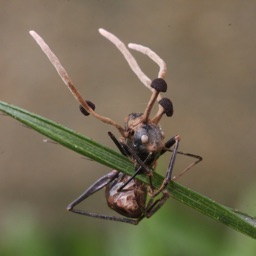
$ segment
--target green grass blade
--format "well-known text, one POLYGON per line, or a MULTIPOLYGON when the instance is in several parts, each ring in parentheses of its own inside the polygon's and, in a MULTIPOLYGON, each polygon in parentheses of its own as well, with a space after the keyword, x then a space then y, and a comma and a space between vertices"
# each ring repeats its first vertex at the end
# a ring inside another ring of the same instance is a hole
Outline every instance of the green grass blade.
MULTIPOLYGON (((15 106, 10 105, 0 101, 0 111, 1 111, 14 118, 60 144, 80 154, 90 158, 98 162, 111 168, 116 169, 128 175, 133 174, 134 168, 131 162, 125 157, 120 154, 89 139, 69 129, 47 119, 27 111, 15 106)), ((167 189, 171 194, 172 197, 181 202, 226 225, 251 237, 256 239, 256 223, 254 218, 246 214, 243 214, 236 212, 229 208, 219 204, 212 200, 178 184, 173 182, 168 185, 167 189)), ((159 187, 163 181, 163 177, 156 173, 154 175, 153 183, 155 187, 159 187)), ((148 184, 148 179, 144 176, 137 177, 148 184)))

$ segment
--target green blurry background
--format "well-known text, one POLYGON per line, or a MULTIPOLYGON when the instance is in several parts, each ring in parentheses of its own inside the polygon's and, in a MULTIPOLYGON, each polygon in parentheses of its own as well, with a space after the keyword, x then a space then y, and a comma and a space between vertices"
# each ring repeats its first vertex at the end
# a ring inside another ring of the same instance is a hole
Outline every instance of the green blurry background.
MULTIPOLYGON (((181 150, 201 155, 205 160, 178 181, 182 184, 212 198, 220 203, 256 216, 255 189, 256 111, 255 107, 256 93, 256 2, 252 0, 182 1, 133 1, 0 1, 0 73, 1 77, 0 100, 17 105, 67 126, 107 146, 116 148, 107 136, 107 131, 111 131, 118 135, 114 129, 90 117, 85 119, 77 109, 77 104, 63 84, 52 66, 27 32, 32 29, 38 32, 51 47, 60 59, 84 97, 96 103, 98 112, 112 118, 121 124, 128 112, 142 112, 151 93, 140 84, 120 54, 108 41, 99 35, 97 28, 102 27, 117 35, 126 43, 132 42, 146 45, 158 53, 168 64, 167 80, 169 87, 166 96, 172 98, 176 114, 170 119, 165 118, 161 123, 167 138, 179 133, 182 137, 181 150)), ((255 241, 171 199, 166 204, 152 219, 143 221, 138 227, 79 216, 66 211, 65 207, 96 179, 111 170, 95 162, 90 161, 58 145, 43 142, 44 137, 8 117, 1 115, 0 120, 1 133, 0 143, 0 255, 195 255, 256 255, 255 241)), ((102 191, 84 203, 84 208, 97 212, 111 213, 105 205, 104 195, 102 191)), ((146 56, 135 53, 137 59, 148 76, 155 79, 158 69, 146 56)), ((159 161, 158 170, 164 175, 168 162, 168 154, 159 161)), ((176 167, 177 174, 190 160, 179 156, 176 167)))

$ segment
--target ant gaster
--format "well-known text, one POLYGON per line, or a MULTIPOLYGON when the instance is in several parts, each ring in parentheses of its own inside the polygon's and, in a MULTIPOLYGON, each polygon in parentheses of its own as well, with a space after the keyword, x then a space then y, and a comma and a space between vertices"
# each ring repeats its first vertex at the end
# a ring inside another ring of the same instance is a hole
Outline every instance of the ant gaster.
POLYGON ((124 128, 109 118, 102 116, 95 112, 95 106, 92 102, 84 100, 80 93, 73 84, 66 71, 61 64, 58 59, 39 35, 32 31, 29 32, 42 49, 56 69, 64 82, 68 87, 76 99, 80 104, 80 109, 83 114, 87 116, 90 114, 103 122, 114 126, 122 136, 119 140, 110 132, 108 134, 122 154, 126 156, 134 163, 135 171, 131 177, 116 170, 113 170, 99 179, 74 201, 68 205, 67 210, 79 214, 92 217, 123 222, 136 225, 145 217, 149 218, 157 211, 159 210, 169 197, 169 193, 165 189, 169 182, 170 182, 175 161, 176 155, 181 154, 196 158, 197 160, 192 163, 177 176, 171 180, 175 180, 186 172, 193 166, 203 159, 199 156, 178 151, 180 138, 179 134, 164 142, 164 134, 158 123, 164 114, 170 117, 173 115, 173 106, 171 101, 167 98, 162 98, 160 94, 166 92, 167 85, 164 79, 166 72, 166 64, 158 55, 148 48, 135 44, 128 44, 129 48, 131 48, 147 55, 160 66, 158 77, 152 81, 143 73, 131 53, 119 39, 104 29, 99 29, 100 33, 114 44, 115 44, 124 56, 131 68, 145 86, 152 91, 151 97, 143 113, 131 113, 125 119, 125 123, 124 128), (74 207, 102 188, 105 188, 105 194, 108 206, 123 216, 111 216, 79 210, 74 207), (160 188, 156 189, 152 184, 152 179, 156 164, 157 159, 167 151, 172 151, 172 154, 165 178, 160 188), (149 179, 149 186, 135 177, 140 174, 146 174, 149 179), (158 104, 158 111, 152 119, 149 117, 152 109, 156 101, 158 104))

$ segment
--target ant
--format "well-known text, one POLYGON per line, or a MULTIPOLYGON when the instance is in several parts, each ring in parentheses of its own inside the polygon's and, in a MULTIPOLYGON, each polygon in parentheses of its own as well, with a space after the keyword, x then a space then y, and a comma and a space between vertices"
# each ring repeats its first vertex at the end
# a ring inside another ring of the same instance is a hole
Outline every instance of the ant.
POLYGON ((170 117, 173 115, 173 105, 170 99, 166 98, 162 98, 161 93, 167 92, 167 84, 164 79, 166 72, 166 64, 157 54, 150 49, 141 45, 133 44, 129 44, 128 47, 147 55, 160 66, 160 70, 157 78, 152 81, 143 73, 133 56, 123 43, 115 36, 109 32, 103 29, 99 29, 100 33, 114 44, 121 51, 131 68, 145 86, 153 92, 143 113, 131 113, 125 119, 125 123, 124 128, 109 118, 102 116, 95 112, 95 106, 92 102, 84 100, 58 59, 39 35, 33 31, 29 32, 42 49, 56 69, 62 79, 80 105, 80 111, 86 116, 91 115, 105 123, 112 125, 118 130, 122 137, 118 140, 110 131, 108 134, 121 153, 128 158, 134 163, 135 171, 132 176, 128 176, 117 170, 113 170, 99 179, 74 201, 68 205, 67 210, 79 214, 102 219, 122 222, 137 225, 144 217, 149 218, 161 208, 169 197, 169 192, 165 189, 171 180, 175 180, 181 176, 193 166, 202 161, 202 157, 197 155, 178 151, 181 136, 177 135, 164 142, 164 134, 159 125, 160 120, 164 114, 170 117), (105 187, 105 194, 108 206, 122 216, 111 216, 79 210, 74 208, 80 203, 93 194, 105 187), (156 165, 157 159, 168 151, 172 152, 171 158, 167 169, 165 178, 160 188, 156 189, 152 184, 152 179, 156 165), (187 167, 177 176, 172 178, 172 173, 177 153, 197 159, 187 167), (146 174, 149 179, 149 186, 136 178, 136 175, 146 174), (153 118, 149 118, 153 105, 157 102, 158 106, 158 110, 153 118))

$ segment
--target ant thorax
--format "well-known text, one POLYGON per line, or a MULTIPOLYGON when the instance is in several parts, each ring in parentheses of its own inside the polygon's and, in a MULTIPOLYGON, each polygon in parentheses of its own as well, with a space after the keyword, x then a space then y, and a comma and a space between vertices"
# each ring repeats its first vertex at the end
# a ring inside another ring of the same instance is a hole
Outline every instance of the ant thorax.
POLYGON ((135 153, 139 156, 142 161, 145 161, 150 156, 150 160, 146 162, 150 166, 160 155, 165 146, 163 141, 164 139, 164 134, 162 130, 159 125, 154 123, 149 119, 145 122, 143 122, 143 113, 133 113, 128 115, 125 121, 125 129, 129 134, 125 141, 128 146, 133 149, 135 153))

